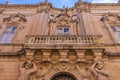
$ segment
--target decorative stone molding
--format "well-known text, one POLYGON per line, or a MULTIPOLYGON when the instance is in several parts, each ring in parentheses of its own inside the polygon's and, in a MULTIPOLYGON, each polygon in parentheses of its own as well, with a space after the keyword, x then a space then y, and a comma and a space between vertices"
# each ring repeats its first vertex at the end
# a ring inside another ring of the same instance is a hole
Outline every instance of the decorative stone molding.
POLYGON ((43 57, 44 57, 42 61, 43 62, 51 62, 50 58, 50 54, 51 50, 42 50, 43 52, 43 57))
POLYGON ((57 29, 57 27, 68 27, 72 30, 71 31, 70 35, 74 35, 77 34, 77 31, 74 32, 72 29, 75 29, 76 31, 76 27, 78 23, 78 16, 73 14, 71 15, 68 14, 68 8, 63 8, 65 9, 61 9, 61 13, 60 13, 56 16, 51 14, 49 24, 48 25, 50 28, 48 32, 51 34, 49 35, 56 35, 56 32, 52 32, 56 30, 54 29, 57 29))
POLYGON ((50 69, 42 78, 42 79, 39 80, 45 79, 43 80, 48 80, 52 78, 53 76, 62 72, 65 73, 69 73, 75 76, 77 79, 81 80, 85 79, 83 78, 83 74, 74 68, 70 65, 66 67, 66 68, 61 70, 60 65, 58 65, 58 66, 50 69))
POLYGON ((50 3, 46 0, 44 2, 40 3, 37 4, 38 8, 37 6, 37 13, 40 12, 46 12, 47 13, 50 9, 52 5, 50 4, 52 3, 50 3))
POLYGON ((19 80, 31 80, 32 75, 37 71, 37 68, 34 62, 30 60, 25 60, 27 61, 24 61, 19 65, 20 75, 18 79, 19 80))
POLYGON ((33 56, 35 51, 36 50, 26 49, 25 48, 26 54, 27 59, 33 60, 33 56))
MULTIPOLYGON (((107 71, 104 67, 104 65, 103 61, 98 61, 94 62, 94 63, 91 68, 90 72, 92 75, 94 80, 108 80, 109 78, 108 79, 109 75, 108 69, 107 71)), ((91 80, 91 79, 90 78, 90 80, 91 80)))
POLYGON ((61 26, 70 26, 71 21, 72 22, 71 18, 67 13, 67 8, 63 9, 62 9, 60 14, 56 16, 52 15, 51 15, 49 24, 51 25, 52 23, 52 25, 61 26), (54 18, 53 19, 53 17, 54 17, 54 18))
POLYGON ((78 11, 83 12, 90 12, 90 9, 91 3, 87 2, 83 2, 80 0, 75 4, 75 8, 76 7, 78 11))
POLYGON ((92 50, 94 53, 96 59, 98 60, 102 60, 103 54, 103 50, 92 50))
POLYGON ((77 62, 81 62, 85 60, 84 58, 85 54, 85 51, 87 50, 76 50, 78 58, 77 62))
POLYGON ((3 19, 3 22, 11 23, 15 23, 26 22, 27 20, 25 17, 25 15, 18 13, 16 14, 11 15, 8 17, 3 19))
POLYGON ((102 18, 101 17, 101 21, 109 21, 113 22, 116 21, 120 21, 120 17, 117 13, 113 13, 107 12, 109 13, 104 14, 102 18))

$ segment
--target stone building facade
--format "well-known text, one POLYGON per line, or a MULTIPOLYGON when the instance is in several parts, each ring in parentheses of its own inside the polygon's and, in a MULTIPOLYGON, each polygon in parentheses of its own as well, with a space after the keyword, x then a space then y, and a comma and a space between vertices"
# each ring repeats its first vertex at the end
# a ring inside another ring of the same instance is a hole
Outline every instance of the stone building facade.
POLYGON ((0 80, 119 80, 120 78, 120 21, 120 3, 98 4, 94 4, 86 2, 79 1, 75 3, 74 7, 68 8, 62 7, 64 8, 60 9, 53 7, 51 3, 46 1, 36 4, 23 4, 25 5, 19 4, 15 5, 9 4, 0 4, 0 80))

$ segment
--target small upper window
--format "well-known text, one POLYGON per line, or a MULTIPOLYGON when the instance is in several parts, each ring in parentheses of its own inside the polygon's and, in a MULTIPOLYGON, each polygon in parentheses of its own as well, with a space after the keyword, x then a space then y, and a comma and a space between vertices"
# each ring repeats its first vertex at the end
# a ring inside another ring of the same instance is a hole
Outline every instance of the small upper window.
POLYGON ((3 33, 0 37, 0 43, 10 43, 14 35, 17 28, 18 27, 13 27, 15 26, 11 27, 7 27, 3 33))
POLYGON ((58 27, 57 30, 57 35, 69 35, 69 27, 58 27))
POLYGON ((69 32, 69 28, 64 28, 64 32, 69 32))

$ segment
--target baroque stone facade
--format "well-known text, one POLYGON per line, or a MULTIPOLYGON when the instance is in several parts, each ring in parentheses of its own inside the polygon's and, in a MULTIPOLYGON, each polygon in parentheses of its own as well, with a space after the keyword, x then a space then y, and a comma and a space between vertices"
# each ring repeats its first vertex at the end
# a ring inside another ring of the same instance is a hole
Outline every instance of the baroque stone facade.
POLYGON ((86 2, 79 0, 75 3, 74 7, 68 8, 63 7, 61 10, 52 6, 53 5, 46 0, 45 1, 37 4, 31 4, 33 5, 28 4, 24 5, 20 4, 15 5, 7 4, 0 4, 0 80, 119 80, 120 78, 119 73, 120 75, 120 18, 120 4, 118 3, 103 4, 99 3, 100 4, 94 4, 86 2))

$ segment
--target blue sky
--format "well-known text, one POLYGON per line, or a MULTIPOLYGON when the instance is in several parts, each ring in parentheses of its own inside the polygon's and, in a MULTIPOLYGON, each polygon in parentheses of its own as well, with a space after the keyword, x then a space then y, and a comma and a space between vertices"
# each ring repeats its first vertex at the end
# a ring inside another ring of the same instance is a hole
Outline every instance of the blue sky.
MULTIPOLYGON (((47 0, 52 3, 54 7, 62 8, 64 6, 69 7, 73 7, 71 6, 75 5, 73 4, 79 0, 47 0)), ((6 2, 7 1, 11 2, 9 3, 12 4, 33 4, 45 1, 43 0, 0 0, 0 4, 2 4, 6 2)), ((115 3, 119 0, 83 0, 83 1, 95 3, 115 3)))

